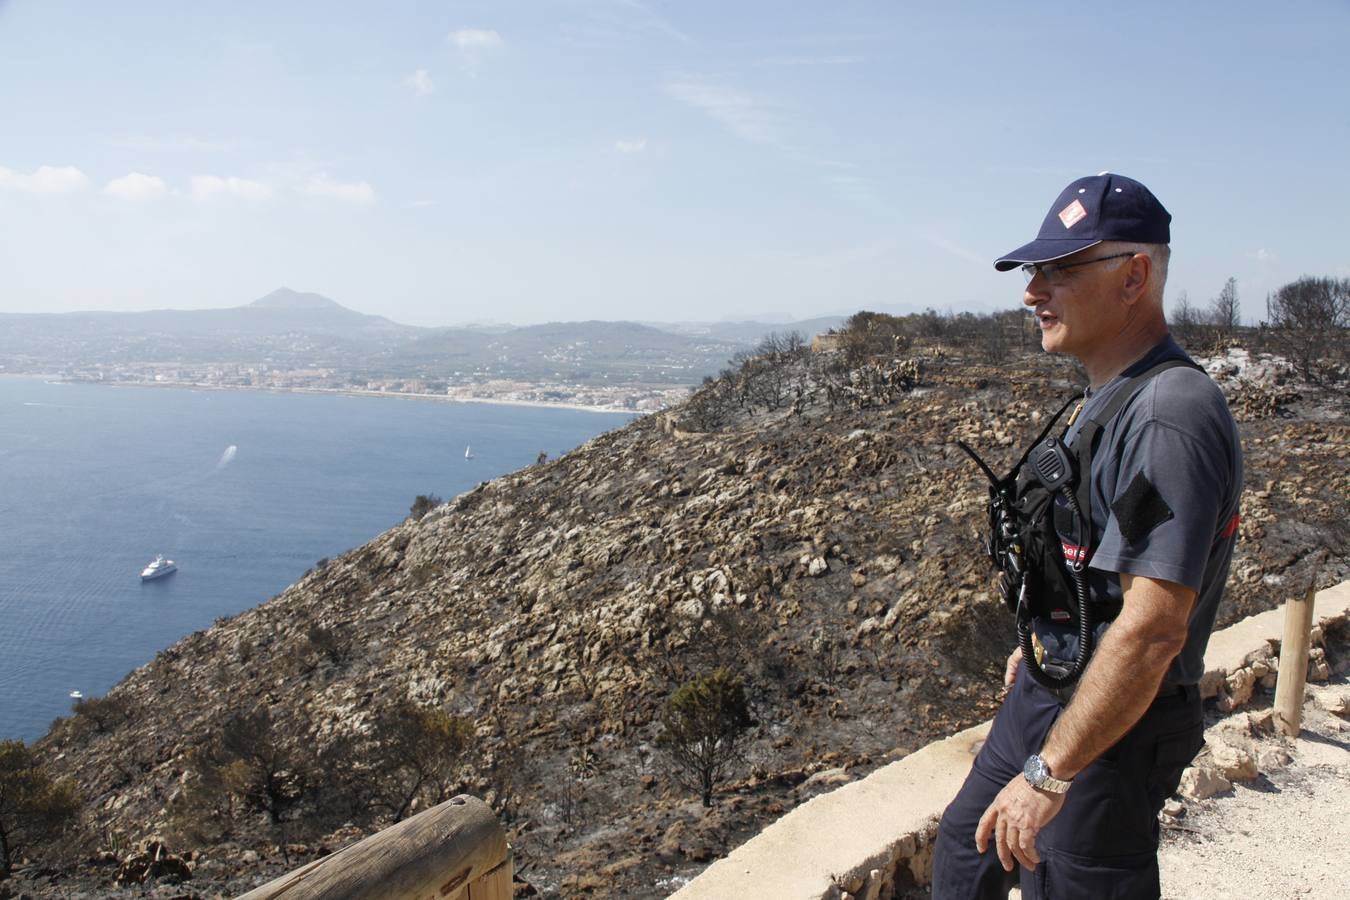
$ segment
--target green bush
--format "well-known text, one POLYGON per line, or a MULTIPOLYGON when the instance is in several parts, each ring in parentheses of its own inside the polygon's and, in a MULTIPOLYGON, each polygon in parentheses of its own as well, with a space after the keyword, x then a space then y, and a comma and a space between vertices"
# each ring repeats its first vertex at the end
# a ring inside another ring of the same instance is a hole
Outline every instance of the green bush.
POLYGON ((454 796, 460 784, 460 766, 474 742, 475 730, 471 720, 438 709, 423 707, 405 699, 380 715, 369 741, 353 742, 330 749, 328 758, 346 784, 350 799, 358 805, 386 810, 397 822, 418 809, 428 808, 454 796))
POLYGON ((24 742, 16 740, 0 741, 0 879, 8 877, 21 854, 34 844, 55 838, 76 818, 79 805, 74 786, 66 780, 55 780, 41 767, 24 742))
POLYGON ((249 712, 237 713, 224 723, 217 749, 217 764, 224 788, 251 808, 268 814, 272 824, 281 823, 287 811, 298 804, 312 784, 315 773, 312 761, 302 747, 294 750, 285 744, 283 734, 275 727, 268 708, 260 706, 249 712))
POLYGON ((112 729, 128 719, 130 711, 128 703, 120 697, 104 696, 104 697, 80 699, 73 704, 72 709, 76 716, 94 723, 96 731, 101 733, 112 729))
POLYGON ((306 637, 311 649, 337 666, 342 666, 348 661, 352 647, 350 637, 344 632, 335 628, 330 628, 315 624, 307 630, 306 637))
POLYGON ((660 719, 664 729, 658 743, 669 753, 688 784, 699 791, 704 807, 710 807, 714 788, 727 774, 732 764, 740 758, 739 745, 747 730, 754 725, 749 709, 743 680, 724 667, 693 678, 670 697, 660 719))
POLYGON ((434 494, 428 494, 426 495, 418 495, 415 499, 410 509, 410 518, 416 521, 420 521, 424 516, 443 502, 441 498, 434 494))

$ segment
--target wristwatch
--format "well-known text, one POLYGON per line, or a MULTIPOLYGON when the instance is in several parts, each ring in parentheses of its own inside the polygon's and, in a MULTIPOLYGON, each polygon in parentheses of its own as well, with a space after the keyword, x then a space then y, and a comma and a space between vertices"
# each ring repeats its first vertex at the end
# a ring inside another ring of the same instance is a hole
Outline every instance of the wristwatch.
POLYGON ((1062 780, 1054 778, 1050 775, 1050 769, 1039 753, 1034 753, 1026 759, 1023 769, 1023 775, 1031 786, 1040 790, 1056 794, 1065 794, 1071 786, 1071 780, 1062 780))

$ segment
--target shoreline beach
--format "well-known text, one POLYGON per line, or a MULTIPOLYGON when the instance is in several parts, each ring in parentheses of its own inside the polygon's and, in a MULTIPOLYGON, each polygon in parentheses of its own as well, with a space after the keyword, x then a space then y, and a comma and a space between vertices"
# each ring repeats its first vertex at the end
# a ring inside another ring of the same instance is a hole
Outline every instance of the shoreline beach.
POLYGON ((221 391, 249 391, 385 398, 439 402, 457 402, 521 407, 565 409, 575 411, 638 417, 660 410, 639 410, 610 406, 590 405, 560 401, 530 400, 423 393, 333 388, 282 387, 262 385, 226 385, 209 383, 170 381, 157 382, 141 381, 105 381, 65 378, 52 374, 22 373, 0 373, 0 377, 37 380, 61 384, 80 384, 221 391))

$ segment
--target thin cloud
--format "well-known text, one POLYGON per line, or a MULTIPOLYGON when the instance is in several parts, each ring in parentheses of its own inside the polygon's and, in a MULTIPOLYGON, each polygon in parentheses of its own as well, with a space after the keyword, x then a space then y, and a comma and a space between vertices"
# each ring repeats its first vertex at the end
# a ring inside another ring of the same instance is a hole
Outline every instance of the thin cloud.
POLYGON ((309 195, 337 200, 355 205, 370 205, 375 203, 376 197, 373 187, 365 181, 355 182, 340 182, 333 179, 325 173, 320 173, 311 177, 305 184, 302 190, 309 195))
POLYGON ((827 185, 839 196, 854 201, 869 201, 874 198, 876 191, 876 182, 873 178, 862 175, 840 173, 836 170, 832 170, 822 164, 817 164, 826 169, 826 173, 820 179, 827 185))
POLYGON ((211 175, 203 175, 190 177, 190 192, 195 199, 207 202, 223 198, 230 198, 254 201, 268 200, 272 194, 271 188, 262 182, 230 176, 226 177, 211 175))
POLYGON ((645 136, 635 140, 617 140, 615 143, 615 148, 619 153, 630 154, 642 152, 645 148, 647 144, 647 140, 645 136))
POLYGON ((1260 248, 1252 253, 1248 254, 1248 258, 1262 264, 1276 261, 1277 257, 1272 253, 1263 248, 1260 248))
POLYGON ((125 176, 109 181, 102 190, 105 195, 123 201, 137 203, 150 201, 166 194, 169 190, 162 178, 133 172, 125 176))
POLYGON ((978 264, 985 264, 989 263, 988 255, 982 255, 966 247, 959 245, 952 241, 934 233, 919 233, 918 236, 923 240, 936 246, 945 251, 965 260, 978 264))
POLYGON ((593 49, 640 45, 649 42, 651 35, 658 35, 687 44, 692 43, 691 37, 672 24, 669 20, 653 11, 649 4, 636 0, 615 0, 609 3, 591 4, 588 8, 589 14, 584 21, 575 21, 562 24, 558 27, 558 40, 568 46, 593 49))
POLYGON ((83 189, 88 184, 88 178, 79 168, 71 166, 56 167, 43 165, 36 169, 31 173, 22 173, 0 166, 0 190, 12 190, 37 194, 66 194, 83 189))
POLYGON ((435 84, 427 69, 418 69, 411 75, 404 79, 404 85, 412 90, 417 97, 431 95, 435 89, 435 84))
POLYGON ((471 77, 476 77, 478 69, 485 56, 499 50, 505 43, 496 30, 467 28, 451 32, 447 37, 447 41, 458 48, 463 63, 471 77))
POLYGON ((792 107, 696 76, 684 76, 667 82, 665 89, 670 96, 705 113, 742 139, 770 147, 789 159, 824 172, 823 181, 831 187, 856 199, 869 197, 874 187, 874 181, 861 175, 839 174, 840 170, 856 170, 856 164, 817 157, 810 148, 795 144, 793 135, 808 130, 800 127, 792 107))
POLYGON ((240 140, 200 138, 191 136, 169 137, 142 135, 131 135, 112 138, 106 141, 107 145, 120 148, 142 151, 161 152, 209 152, 213 153, 234 152, 247 148, 250 143, 240 140))
POLYGON ((803 261, 808 267, 826 269, 843 267, 848 268, 877 262, 883 259, 893 258, 900 246, 900 241, 892 236, 833 251, 807 258, 803 261))
POLYGON ((862 32, 814 33, 768 37, 758 36, 754 38, 729 42, 728 46, 754 48, 767 46, 772 47, 800 47, 815 48, 845 44, 858 44, 869 43, 881 45, 887 42, 888 36, 881 32, 862 32))
POLYGON ((472 29, 460 29, 449 33, 447 40, 464 52, 478 52, 492 50, 502 46, 503 40, 496 30, 472 29))
POLYGON ((705 113, 745 140, 777 147, 784 150, 792 149, 786 137, 787 128, 785 117, 776 105, 736 89, 695 78, 684 78, 668 82, 665 89, 670 96, 705 113))
POLYGON ((867 58, 859 55, 834 55, 832 56, 782 56, 766 58, 748 64, 757 68, 780 67, 807 67, 853 65, 863 63, 867 58))
POLYGON ((668 19, 656 13, 646 4, 638 0, 619 0, 620 4, 638 12, 644 20, 644 26, 660 32, 683 42, 690 42, 691 38, 672 24, 668 19))

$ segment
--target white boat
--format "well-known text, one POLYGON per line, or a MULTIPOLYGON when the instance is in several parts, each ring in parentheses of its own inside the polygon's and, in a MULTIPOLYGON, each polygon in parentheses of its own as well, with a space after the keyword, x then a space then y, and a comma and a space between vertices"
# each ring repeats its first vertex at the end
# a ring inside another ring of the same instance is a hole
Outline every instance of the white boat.
POLYGON ((83 699, 83 695, 81 691, 77 690, 74 690, 69 693, 69 697, 72 699, 77 700, 83 699))
POLYGON ((467 444, 464 455, 465 460, 473 458, 471 451, 471 447, 467 444))
POLYGON ((141 577, 143 581, 151 580, 163 577, 171 574, 176 571, 176 564, 171 560, 166 559, 163 555, 157 555, 155 559, 146 566, 141 573, 141 577))

